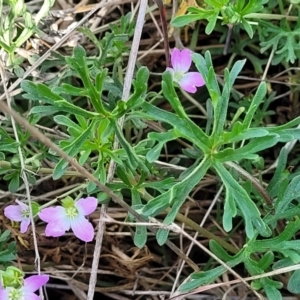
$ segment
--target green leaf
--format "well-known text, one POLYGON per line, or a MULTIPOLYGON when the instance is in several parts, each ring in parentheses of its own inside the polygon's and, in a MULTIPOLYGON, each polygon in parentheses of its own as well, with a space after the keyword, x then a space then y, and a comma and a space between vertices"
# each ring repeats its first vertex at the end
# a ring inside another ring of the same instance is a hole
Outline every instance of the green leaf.
POLYGON ((2 243, 8 241, 8 240, 10 236, 10 232, 9 230, 5 230, 0 236, 0 243, 2 243))
POLYGON ((256 153, 265 149, 271 148, 273 146, 278 143, 279 137, 277 134, 269 134, 269 136, 259 137, 256 138, 250 141, 248 144, 241 148, 239 148, 234 152, 237 153, 243 153, 245 154, 256 153))
POLYGON ((0 253, 0 261, 5 262, 11 262, 16 259, 16 255, 11 253, 6 253, 8 254, 2 253, 0 253))
MULTIPOLYGON (((178 290, 181 292, 188 292, 198 287, 203 285, 208 284, 214 281, 220 276, 224 273, 228 271, 224 266, 219 266, 211 270, 204 272, 200 271, 202 272, 193 273, 188 280, 181 285, 180 286, 178 290)), ((243 261, 243 252, 241 252, 241 253, 237 255, 232 259, 226 263, 228 267, 234 268, 233 267, 239 264, 243 261)))
POLYGON ((242 14, 244 15, 257 12, 261 12, 263 9, 263 4, 268 3, 268 0, 249 0, 245 7, 242 10, 242 14))
POLYGON ((65 101, 57 102, 56 104, 60 109, 60 111, 64 111, 72 114, 81 116, 87 118, 93 118, 98 117, 99 119, 99 114, 94 112, 91 112, 76 106, 75 105, 64 100, 65 101))
POLYGON ((147 241, 147 230, 146 226, 137 225, 136 228, 134 235, 134 243, 136 247, 140 248, 140 249, 144 247, 147 241))
POLYGON ((139 156, 137 154, 132 147, 125 138, 122 132, 121 131, 119 126, 116 121, 112 121, 111 124, 114 129, 119 141, 123 148, 126 152, 128 158, 126 162, 132 171, 135 171, 138 166, 144 171, 147 173, 149 172, 148 168, 146 166, 139 156))
POLYGON ((216 24, 218 17, 219 13, 218 12, 213 14, 207 18, 208 22, 208 23, 205 29, 205 33, 208 35, 210 35, 213 31, 216 26, 216 24))
POLYGON ((50 107, 39 108, 33 107, 30 113, 40 113, 44 111, 45 115, 51 114, 58 111, 63 111, 68 112, 74 114, 82 115, 83 117, 90 118, 95 117, 100 115, 98 113, 90 112, 86 110, 76 106, 73 104, 67 101, 59 95, 54 93, 46 85, 40 84, 35 84, 29 81, 24 80, 21 85, 22 89, 27 93, 22 95, 24 98, 37 101, 43 101, 55 107, 50 107))
MULTIPOLYGON (((183 203, 190 192, 201 179, 202 179, 210 165, 209 159, 204 159, 185 179, 171 187, 169 190, 158 196, 153 199, 146 204, 141 213, 145 216, 154 216, 166 209, 169 205, 174 206, 175 210, 180 208, 181 204, 183 203)), ((165 224, 169 225, 173 220, 168 218, 165 224)))
POLYGON ((67 127, 68 129, 70 128, 74 129, 77 133, 80 133, 84 130, 69 118, 66 116, 62 115, 58 115, 53 118, 56 123, 67 127))
POLYGON ((134 93, 130 96, 126 103, 128 108, 129 109, 133 109, 140 106, 145 100, 145 96, 147 91, 147 85, 149 78, 149 71, 146 67, 142 67, 137 71, 136 78, 133 82, 134 89, 134 93))
POLYGON ((277 270, 283 268, 292 266, 296 263, 289 257, 287 258, 280 259, 280 260, 275 262, 272 267, 273 270, 277 270))
POLYGON ((175 91, 173 83, 173 78, 170 71, 166 71, 163 73, 162 80, 162 86, 163 94, 169 102, 176 113, 180 118, 188 119, 187 115, 175 91))
POLYGON ((160 228, 157 232, 156 237, 158 245, 162 246, 163 245, 165 244, 168 238, 169 230, 160 228))
POLYGON ((78 72, 87 92, 95 111, 101 115, 106 116, 109 114, 105 109, 103 105, 101 100, 102 88, 103 81, 107 74, 107 69, 101 70, 102 75, 97 75, 98 90, 92 82, 87 64, 86 52, 82 46, 76 46, 73 51, 73 57, 66 57, 66 61, 72 68, 78 72))
POLYGON ((236 203, 235 205, 234 196, 230 189, 226 189, 226 193, 224 209, 223 218, 222 218, 224 230, 228 233, 231 229, 232 231, 232 219, 236 216, 237 212, 236 203))
POLYGON ((283 284, 272 280, 268 278, 264 278, 260 279, 260 281, 262 284, 262 286, 266 294, 268 299, 276 299, 280 300, 282 299, 282 295, 281 294, 278 290, 278 288, 282 288, 283 284))
POLYGON ((275 206, 276 213, 277 212, 284 211, 291 201, 300 197, 300 175, 298 175, 293 178, 288 186, 285 190, 284 196, 279 200, 281 201, 276 201, 275 206))
POLYGON ((8 188, 10 192, 15 193, 18 189, 20 186, 20 175, 19 171, 15 171, 13 174, 13 176, 11 178, 8 188))
POLYGON ((168 141, 171 141, 176 139, 179 137, 177 131, 173 129, 166 132, 162 132, 158 133, 154 132, 148 134, 148 137, 150 140, 159 141, 159 143, 151 149, 150 149, 146 155, 146 159, 150 162, 153 162, 158 159, 160 154, 161 150, 168 141))
POLYGON ((0 47, 1 47, 8 53, 13 53, 14 50, 13 47, 11 47, 2 41, 0 41, 0 47))
MULTIPOLYGON (((289 240, 293 238, 294 234, 300 229, 300 220, 297 216, 294 221, 290 221, 279 235, 273 238, 266 239, 262 240, 253 240, 248 242, 248 250, 254 252, 265 252, 269 251, 278 252, 282 252, 285 256, 287 251, 286 249, 292 249, 296 245, 290 244, 289 240), (286 241, 289 241, 289 243, 286 243, 286 241)), ((300 262, 300 257, 298 257, 298 258, 300 262)))
POLYGON ((30 115, 31 115, 35 114, 40 116, 41 117, 51 115, 56 113, 57 112, 61 112, 61 109, 57 107, 51 106, 34 106, 30 111, 30 115))
POLYGON ((294 294, 300 294, 300 283, 299 285, 300 279, 300 270, 296 270, 292 275, 289 280, 287 288, 289 292, 293 293, 294 294))
MULTIPOLYGON (((206 172, 209 166, 209 161, 205 158, 188 176, 179 183, 172 186, 170 190, 164 193, 147 203, 143 209, 142 213, 146 216, 155 215, 164 209, 170 204, 171 208, 164 220, 162 224, 169 225, 174 221, 178 212, 185 201, 186 198, 190 192, 198 182, 202 179, 206 172)), ((169 230, 163 229, 159 229, 157 233, 157 240, 159 245, 163 245, 166 241, 168 237, 169 230)))
POLYGON ((229 143, 238 142, 244 140, 255 138, 263 137, 268 135, 269 133, 266 129, 258 128, 249 128, 249 129, 245 131, 242 129, 242 125, 240 122, 236 122, 233 127, 232 131, 227 133, 226 131, 223 135, 224 139, 224 142, 229 143))
POLYGON ((209 142, 208 138, 202 130, 195 124, 189 120, 185 120, 180 118, 174 114, 158 108, 146 102, 142 103, 142 107, 146 113, 139 113, 139 115, 147 119, 153 119, 159 121, 165 122, 173 126, 175 130, 179 133, 176 134, 189 140, 200 148, 204 152, 210 152, 209 146, 209 142))
POLYGON ((286 132, 286 130, 292 128, 290 127, 298 126, 300 123, 300 117, 298 117, 292 120, 293 121, 288 122, 283 125, 272 127, 261 127, 267 129, 271 133, 281 134, 279 133, 282 132, 286 132))
POLYGON ((136 77, 137 78, 133 81, 134 91, 134 92, 125 103, 123 100, 118 102, 116 107, 113 111, 112 113, 113 117, 118 118, 119 118, 124 115, 127 111, 140 107, 145 100, 145 96, 147 91, 147 84, 149 77, 149 72, 147 68, 143 67, 141 67, 138 71, 136 77))
POLYGON ((214 72, 209 72, 210 68, 213 71, 213 67, 212 62, 211 55, 209 51, 205 51, 205 58, 201 55, 197 53, 193 53, 192 57, 196 67, 203 77, 205 81, 207 87, 210 93, 213 91, 218 95, 221 95, 221 93, 218 82, 214 73, 214 72))
POLYGON ((217 9, 211 9, 205 8, 207 9, 192 7, 188 7, 188 9, 189 13, 187 15, 175 17, 171 22, 171 25, 175 27, 182 27, 199 20, 205 19, 209 22, 205 30, 206 34, 210 34, 214 28, 216 23, 217 18, 219 14, 219 10, 217 9))
POLYGON ((145 188, 149 188, 157 190, 163 192, 161 191, 169 190, 174 184, 174 179, 173 177, 169 177, 159 181, 148 182, 144 182, 139 186, 145 188))
POLYGON ((299 56, 299 47, 298 42, 300 34, 300 16, 298 15, 297 23, 293 28, 288 20, 283 18, 280 22, 280 26, 275 26, 273 23, 260 20, 260 27, 263 32, 264 41, 260 43, 262 53, 272 47, 275 54, 272 63, 275 64, 281 63, 284 59, 287 63, 288 62, 294 63, 296 58, 299 56))
POLYGON ((232 161, 238 161, 246 159, 253 160, 258 158, 258 155, 241 151, 238 151, 232 148, 227 148, 222 151, 213 154, 213 157, 221 162, 232 161))
POLYGON ((231 257, 215 240, 210 240, 209 243, 209 247, 212 253, 214 254, 220 259, 225 262, 227 262, 231 260, 232 259, 232 255, 231 257))
POLYGON ((229 96, 230 92, 237 77, 243 68, 246 62, 246 59, 242 60, 240 60, 236 61, 231 70, 230 70, 227 90, 229 88, 226 92, 229 98, 229 96))
MULTIPOLYGON (((84 142, 85 142, 96 125, 98 121, 93 121, 88 128, 81 133, 73 142, 68 145, 64 150, 69 156, 73 157, 79 153, 80 149, 84 142)), ((69 164, 65 160, 61 159, 57 164, 54 169, 53 174, 53 179, 56 180, 62 177, 65 172, 68 165, 69 164)))
POLYGON ((78 161, 80 165, 84 165, 87 161, 91 154, 91 150, 85 150, 87 151, 82 151, 80 152, 80 156, 78 161))
POLYGON ((18 148, 20 145, 20 143, 16 142, 9 143, 5 143, 7 142, 2 140, 2 144, 0 144, 0 151, 13 153, 17 153, 18 152, 18 148))
POLYGON ((260 212, 255 204, 251 199, 247 193, 242 187, 232 176, 219 161, 214 161, 213 165, 221 179, 226 188, 226 193, 227 191, 231 194, 242 213, 243 217, 245 221, 247 237, 250 239, 254 237, 255 233, 254 226, 260 234, 265 237, 270 236, 271 232, 270 228, 263 221, 260 216, 260 212))
POLYGON ((121 166, 118 166, 116 170, 116 173, 118 177, 119 178, 129 187, 127 188, 131 188, 132 186, 132 185, 129 178, 132 178, 132 175, 121 166))
POLYGON ((203 19, 203 15, 188 14, 183 16, 178 16, 174 18, 171 22, 171 26, 178 27, 183 27, 193 22, 203 19))
POLYGON ((56 94, 64 94, 76 96, 86 96, 89 94, 84 90, 86 89, 82 88, 75 87, 71 85, 64 83, 60 86, 56 86, 51 90, 56 94))
MULTIPOLYGON (((224 69, 225 80, 225 84, 223 90, 222 95, 218 95, 218 100, 214 105, 214 119, 213 136, 217 137, 221 136, 224 130, 224 125, 226 120, 228 104, 233 84, 236 78, 242 69, 246 61, 247 60, 242 60, 244 61, 237 61, 232 68, 232 69, 229 73, 228 69, 224 69)), ((212 68, 210 68, 209 72, 213 72, 214 73, 212 68)))
POLYGON ((287 162, 287 158, 288 154, 287 150, 284 146, 279 153, 278 160, 276 170, 271 180, 268 185, 267 190, 270 196, 275 198, 278 194, 278 189, 283 179, 284 179, 290 174, 287 172, 285 172, 287 162))
POLYGON ((250 38, 251 39, 253 38, 253 34, 254 34, 252 27, 248 21, 243 18, 241 18, 241 22, 245 30, 250 38))
POLYGON ((257 89, 255 95, 252 100, 249 108, 244 119, 243 124, 243 129, 249 128, 255 113, 258 107, 261 103, 263 100, 265 96, 267 91, 265 82, 262 82, 257 89))
POLYGON ((274 256, 273 252, 269 251, 265 253, 263 257, 259 260, 258 264, 261 269, 264 270, 265 270, 271 266, 271 265, 274 261, 274 256))
POLYGON ((86 36, 92 41, 94 45, 96 45, 99 49, 100 53, 102 49, 101 42, 99 40, 91 30, 87 27, 81 27, 77 29, 79 33, 80 32, 82 33, 86 36))
POLYGON ((50 88, 45 85, 40 83, 36 84, 30 81, 26 80, 23 80, 21 84, 21 88, 26 92, 28 93, 24 94, 23 93, 23 97, 30 100, 39 101, 43 101, 48 104, 55 105, 55 102, 60 101, 66 101, 65 99, 58 95, 52 92, 50 88))

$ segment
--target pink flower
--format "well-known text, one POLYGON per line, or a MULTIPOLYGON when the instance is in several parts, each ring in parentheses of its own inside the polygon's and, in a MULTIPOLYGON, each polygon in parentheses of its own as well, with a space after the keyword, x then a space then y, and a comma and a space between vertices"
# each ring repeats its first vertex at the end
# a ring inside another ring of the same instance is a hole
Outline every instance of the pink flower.
POLYGON ((64 235, 66 231, 72 229, 76 237, 80 239, 85 242, 89 242, 93 240, 94 234, 94 229, 92 225, 84 216, 88 215, 95 211, 97 207, 98 202, 96 198, 92 197, 86 197, 88 198, 83 198, 74 203, 74 202, 71 198, 67 198, 63 200, 63 206, 50 207, 44 209, 39 213, 39 217, 44 221, 48 223, 45 230, 45 235, 47 236, 58 237, 64 235))
POLYGON ((181 88, 186 91, 190 93, 194 93, 197 91, 196 87, 203 86, 205 83, 203 78, 199 72, 186 72, 190 69, 192 61, 192 51, 185 49, 181 51, 175 47, 171 54, 171 61, 173 68, 167 68, 167 70, 171 72, 174 82, 178 83, 181 88))
POLYGON ((0 284, 0 299, 3 300, 40 300, 40 297, 35 294, 34 292, 40 288, 42 286, 46 284, 49 279, 49 275, 36 275, 28 277, 24 280, 24 284, 22 286, 18 288, 10 287, 3 287, 1 281, 0 284))
POLYGON ((16 200, 16 201, 18 205, 10 205, 5 208, 4 213, 5 216, 12 221, 21 222, 20 231, 21 233, 25 233, 27 230, 30 223, 30 213, 29 206, 18 200, 16 200))

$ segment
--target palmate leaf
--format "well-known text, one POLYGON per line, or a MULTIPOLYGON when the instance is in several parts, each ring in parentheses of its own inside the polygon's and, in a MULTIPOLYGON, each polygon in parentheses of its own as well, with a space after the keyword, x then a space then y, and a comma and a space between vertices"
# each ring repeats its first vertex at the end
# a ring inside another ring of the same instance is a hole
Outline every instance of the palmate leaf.
POLYGON ((215 144, 217 144, 217 140, 223 135, 224 127, 227 115, 227 109, 232 88, 234 82, 236 78, 242 69, 245 63, 245 60, 237 61, 229 72, 228 68, 224 70, 225 80, 224 88, 221 94, 219 86, 213 67, 210 53, 206 52, 204 57, 199 54, 193 54, 193 59, 198 70, 202 75, 204 79, 211 98, 214 111, 213 116, 214 120, 213 125, 213 131, 212 135, 215 140, 215 144))
POLYGON ((287 62, 294 63, 300 52, 299 37, 300 39, 300 16, 299 14, 297 23, 294 29, 291 29, 291 24, 285 19, 281 20, 280 26, 276 26, 269 22, 260 21, 261 29, 266 36, 265 41, 260 43, 261 48, 261 52, 263 53, 270 48, 275 52, 275 56, 272 62, 273 65, 280 63, 283 59, 287 62))
POLYGON ((141 112, 135 112, 136 115, 143 118, 157 120, 168 123, 174 127, 179 134, 177 135, 185 138, 189 140, 200 148, 204 152, 210 152, 209 147, 208 147, 210 143, 207 135, 203 132, 201 128, 197 126, 194 122, 189 119, 184 119, 180 118, 176 115, 170 112, 168 112, 146 102, 142 103, 142 107, 145 113, 141 112))
MULTIPOLYGON (((262 219, 259 211, 256 205, 251 199, 246 191, 239 184, 219 161, 214 161, 213 165, 221 179, 226 188, 226 192, 229 192, 232 198, 234 198, 236 205, 242 213, 243 217, 245 221, 246 233, 248 238, 253 238, 256 233, 254 230, 255 229, 263 236, 270 236, 271 232, 270 228, 268 227, 262 219)), ((228 218, 224 221, 228 224, 230 216, 226 215, 228 218)), ((233 213, 231 214, 232 219, 234 217, 233 213)), ((236 212, 233 208, 232 212, 236 212)), ((228 214, 228 212, 224 212, 224 214, 228 214)), ((229 225, 227 229, 231 229, 229 225)))
MULTIPOLYGON (((147 216, 151 216, 155 215, 170 206, 171 208, 164 220, 162 224, 170 225, 174 220, 181 207, 185 201, 188 195, 191 191, 196 185, 203 177, 206 173, 210 165, 209 159, 204 158, 200 164, 185 178, 180 182, 174 185, 166 192, 157 197, 151 201, 143 208, 142 213, 147 216)), ((168 237, 169 230, 163 229, 159 229, 157 233, 157 241, 159 245, 163 245, 166 241, 168 237)))
POLYGON ((196 185, 203 177, 206 173, 210 165, 209 159, 204 159, 189 175, 180 182, 174 185, 167 191, 152 200, 146 204, 141 213, 145 216, 154 216, 161 212, 170 206, 173 208, 170 212, 170 215, 165 218, 164 224, 169 225, 174 219, 176 215, 175 211, 178 211, 188 195, 191 191, 196 185))
POLYGON ((83 83, 87 93, 94 108, 96 112, 102 115, 106 115, 109 113, 105 109, 102 103, 101 97, 102 93, 102 89, 104 81, 107 75, 107 70, 105 69, 101 70, 96 76, 95 81, 95 85, 92 81, 90 77, 90 71, 87 64, 87 59, 85 50, 82 46, 78 46, 74 48, 72 57, 66 57, 66 62, 72 69, 76 70, 80 77, 83 83))

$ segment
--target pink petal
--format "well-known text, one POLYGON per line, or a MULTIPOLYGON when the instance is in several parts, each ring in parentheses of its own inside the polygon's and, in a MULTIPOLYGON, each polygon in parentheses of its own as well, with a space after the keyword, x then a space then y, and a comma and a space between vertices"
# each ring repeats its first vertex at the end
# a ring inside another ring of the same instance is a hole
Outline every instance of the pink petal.
POLYGON ((65 232, 69 230, 71 226, 70 221, 69 219, 66 219, 59 222, 57 220, 53 222, 49 222, 46 227, 45 230, 45 235, 48 236, 57 237, 61 236, 65 234, 65 232))
POLYGON ((31 292, 27 292, 29 293, 24 293, 24 300, 41 300, 40 297, 35 294, 31 292))
POLYGON ((49 223, 46 227, 45 231, 45 235, 48 236, 58 237, 64 235, 66 231, 70 229, 70 221, 66 214, 65 208, 61 207, 62 206, 59 206, 55 207, 51 207, 43 209, 39 214, 39 217, 44 221, 49 223))
POLYGON ((75 202, 75 206, 78 210, 80 214, 87 215, 91 214, 92 213, 96 210, 98 204, 98 200, 94 197, 88 197, 86 198, 82 198, 75 202))
POLYGON ((15 202, 20 206, 22 210, 26 210, 29 209, 29 206, 22 202, 16 199, 15 202))
POLYGON ((24 285, 22 289, 24 292, 25 293, 34 292, 47 283, 49 279, 49 276, 47 275, 34 275, 29 277, 24 280, 24 285))
POLYGON ((8 299, 9 288, 3 289, 1 282, 0 284, 0 299, 4 299, 4 300, 8 299))
POLYGON ((76 237, 85 242, 89 242, 93 240, 94 236, 94 229, 91 223, 85 218, 81 215, 79 215, 79 216, 71 221, 71 227, 76 237))
POLYGON ((205 83, 203 78, 200 73, 196 72, 190 72, 186 74, 185 74, 183 78, 180 80, 179 84, 182 89, 190 93, 194 93, 197 91, 196 87, 199 87, 204 85, 205 83))
POLYGON ((28 218, 29 219, 25 219, 21 222, 20 231, 21 233, 25 233, 27 230, 30 223, 30 219, 28 218))
POLYGON ((9 219, 13 221, 21 222, 25 218, 22 215, 22 210, 20 206, 18 205, 10 205, 4 209, 4 215, 9 219))
POLYGON ((54 221, 52 220, 58 217, 56 216, 63 214, 63 212, 65 212, 64 208, 60 206, 55 206, 57 207, 50 207, 42 209, 42 211, 38 214, 41 220, 45 221, 43 222, 47 222, 54 221))
POLYGON ((172 65, 175 71, 175 72, 179 72, 184 73, 188 71, 191 65, 192 61, 192 55, 191 57, 192 52, 190 50, 186 49, 185 49, 181 51, 179 49, 175 48, 174 48, 171 55, 171 59, 172 65))

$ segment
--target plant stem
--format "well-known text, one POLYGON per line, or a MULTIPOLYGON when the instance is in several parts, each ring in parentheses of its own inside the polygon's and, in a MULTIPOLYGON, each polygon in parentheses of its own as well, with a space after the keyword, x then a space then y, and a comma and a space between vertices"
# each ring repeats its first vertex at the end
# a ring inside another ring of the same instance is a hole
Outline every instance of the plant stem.
POLYGON ((244 16, 244 18, 250 19, 248 18, 256 19, 273 20, 280 20, 284 18, 285 18, 289 21, 297 21, 298 19, 298 17, 296 16, 289 16, 277 14, 273 14, 257 13, 251 13, 244 16))

